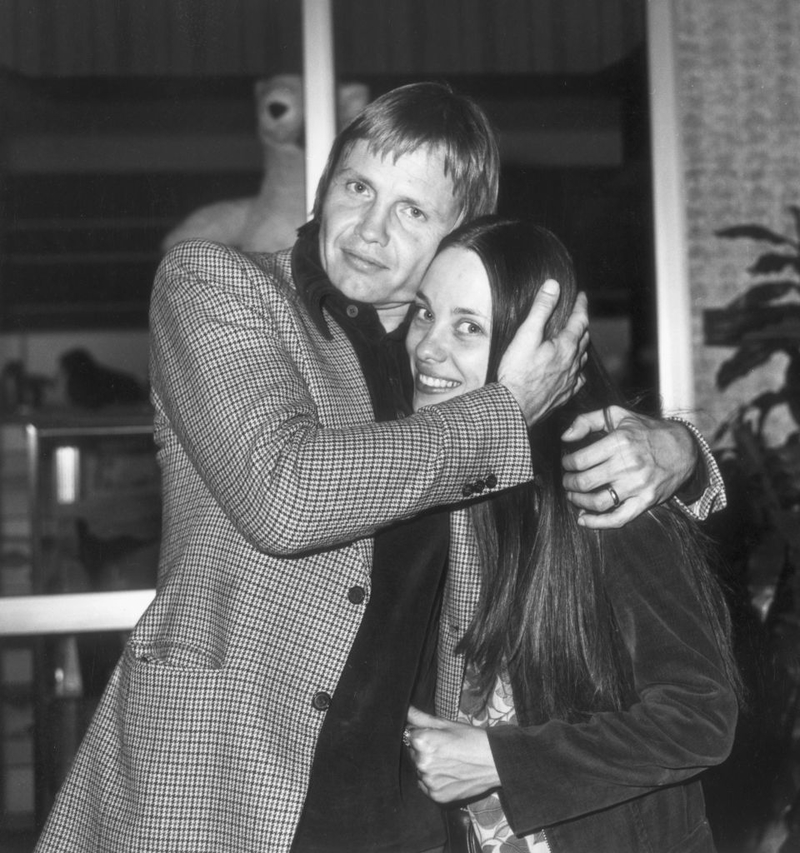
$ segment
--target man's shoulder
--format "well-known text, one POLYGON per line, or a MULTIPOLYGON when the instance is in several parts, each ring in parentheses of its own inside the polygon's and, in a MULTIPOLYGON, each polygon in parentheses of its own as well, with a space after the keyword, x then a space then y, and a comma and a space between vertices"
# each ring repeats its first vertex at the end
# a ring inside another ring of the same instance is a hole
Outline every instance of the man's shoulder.
POLYGON ((178 265, 207 267, 211 265, 254 267, 273 274, 291 275, 291 247, 270 253, 246 252, 236 247, 216 241, 201 239, 189 239, 177 243, 166 252, 161 263, 168 266, 178 265))
POLYGON ((270 294, 287 296, 296 293, 292 276, 291 248, 271 253, 249 253, 218 242, 199 239, 191 239, 176 244, 165 255, 160 264, 160 274, 173 282, 182 280, 188 285, 196 276, 224 289, 253 289, 268 298, 270 294), (181 271, 189 276, 180 276, 181 271))

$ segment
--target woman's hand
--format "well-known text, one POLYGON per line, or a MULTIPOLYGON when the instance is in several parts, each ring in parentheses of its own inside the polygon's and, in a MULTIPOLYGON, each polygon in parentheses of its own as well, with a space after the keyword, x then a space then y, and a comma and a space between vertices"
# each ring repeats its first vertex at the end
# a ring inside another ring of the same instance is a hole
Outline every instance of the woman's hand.
POLYGON ((420 788, 434 801, 444 803, 477 797, 500 785, 487 734, 484 729, 465 724, 450 722, 428 714, 411 706, 408 713, 408 748, 417 768, 420 788))

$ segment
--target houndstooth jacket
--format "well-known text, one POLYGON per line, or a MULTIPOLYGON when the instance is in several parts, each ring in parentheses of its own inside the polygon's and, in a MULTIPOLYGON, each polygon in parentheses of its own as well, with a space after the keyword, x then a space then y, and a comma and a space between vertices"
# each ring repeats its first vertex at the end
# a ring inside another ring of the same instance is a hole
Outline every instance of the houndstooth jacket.
MULTIPOLYGON (((302 305, 291 280, 290 251, 252 257, 216 244, 192 241, 175 247, 161 263, 154 286, 151 314, 151 379, 155 409, 155 433, 163 481, 163 536, 156 598, 132 633, 40 839, 37 851, 272 853, 289 850, 302 806, 316 740, 369 597, 373 531, 382 525, 434 506, 462 503, 464 485, 494 474, 498 489, 531 477, 528 437, 518 408, 507 391, 495 384, 398 422, 373 424, 369 396, 349 341, 333 322, 331 340, 324 339, 302 305), (368 592, 364 603, 352 603, 347 592, 357 585, 368 592)), ((448 609, 469 604, 472 579, 468 521, 462 512, 455 520, 450 563, 457 569, 447 591, 448 609)), ((455 707, 462 671, 451 653, 462 626, 449 624, 442 638, 440 707, 455 707)))

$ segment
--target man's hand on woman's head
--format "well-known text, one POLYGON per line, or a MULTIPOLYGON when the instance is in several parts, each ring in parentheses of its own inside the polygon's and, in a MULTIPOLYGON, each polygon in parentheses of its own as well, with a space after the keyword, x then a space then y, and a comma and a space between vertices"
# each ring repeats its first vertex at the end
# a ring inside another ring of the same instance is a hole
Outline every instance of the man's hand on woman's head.
POLYGON ((564 456, 562 462, 565 470, 563 484, 572 503, 583 510, 578 523, 595 529, 620 527, 654 506, 671 498, 692 475, 698 460, 697 446, 689 430, 678 422, 656 419, 613 406, 606 410, 580 415, 562 436, 565 441, 578 441, 593 432, 612 430, 597 441, 564 456))
POLYGON ((579 294, 572 312, 564 329, 549 341, 544 336, 546 324, 557 304, 560 288, 557 282, 551 279, 545 282, 537 294, 528 316, 521 326, 501 359, 498 371, 499 382, 507 387, 519 404, 528 427, 542 419, 547 413, 565 402, 580 388, 584 381, 581 372, 586 360, 586 349, 589 341, 587 303, 585 294, 579 294))

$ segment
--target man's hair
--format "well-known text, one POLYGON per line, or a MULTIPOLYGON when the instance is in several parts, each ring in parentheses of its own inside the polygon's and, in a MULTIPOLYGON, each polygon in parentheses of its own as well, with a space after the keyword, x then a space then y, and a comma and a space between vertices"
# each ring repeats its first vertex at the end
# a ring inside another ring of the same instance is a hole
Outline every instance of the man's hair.
POLYGON ((424 82, 411 84, 394 89, 374 100, 336 137, 317 188, 313 214, 318 222, 321 218, 322 208, 333 177, 341 161, 359 140, 367 141, 373 154, 397 158, 421 148, 443 153, 444 171, 452 180, 455 196, 465 221, 495 212, 497 202, 500 162, 496 134, 483 110, 470 98, 454 91, 447 83, 424 82))

